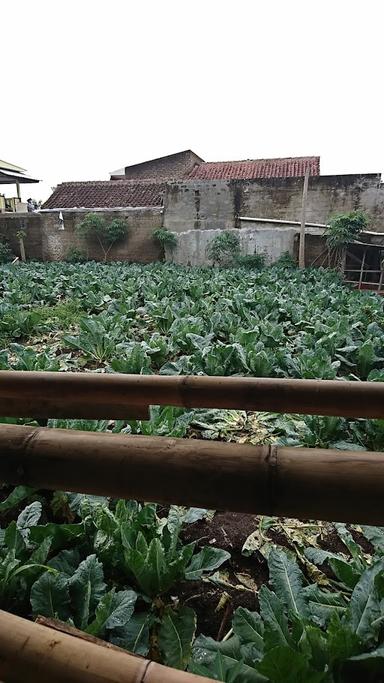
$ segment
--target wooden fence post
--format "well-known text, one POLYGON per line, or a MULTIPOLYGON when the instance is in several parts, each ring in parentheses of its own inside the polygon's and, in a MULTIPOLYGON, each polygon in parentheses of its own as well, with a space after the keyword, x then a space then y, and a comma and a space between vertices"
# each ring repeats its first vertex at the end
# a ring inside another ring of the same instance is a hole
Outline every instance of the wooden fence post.
POLYGON ((307 168, 304 179, 302 201, 301 223, 300 230, 299 253, 299 267, 304 269, 305 265, 305 230, 306 210, 307 194, 308 190, 309 172, 309 168, 307 168))

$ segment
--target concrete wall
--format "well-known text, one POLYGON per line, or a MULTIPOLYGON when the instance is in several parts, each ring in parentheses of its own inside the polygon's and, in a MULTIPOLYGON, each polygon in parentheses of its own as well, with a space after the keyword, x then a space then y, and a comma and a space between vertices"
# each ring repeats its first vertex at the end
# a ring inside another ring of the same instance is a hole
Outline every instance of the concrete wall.
POLYGON ((164 227, 175 232, 182 232, 192 229, 208 230, 215 229, 230 229, 235 227, 235 215, 236 211, 235 194, 235 186, 229 181, 201 181, 188 180, 167 183, 164 204, 164 227))
MULTIPOLYGON (((240 229, 230 229, 239 236, 241 255, 260 253, 265 255, 267 263, 274 263, 283 253, 287 252, 294 256, 297 250, 297 242, 299 231, 299 226, 275 222, 265 222, 251 221, 240 229)), ((177 235, 178 242, 175 250, 166 252, 166 259, 178 264, 195 266, 212 265, 206 254, 208 244, 220 233, 220 229, 193 229, 177 235)), ((324 248, 321 236, 325 230, 307 225, 306 229, 307 235, 316 236, 318 240, 317 244, 324 248)), ((312 250, 308 260, 308 266, 313 255, 312 250)))
MULTIPOLYGON (((63 210, 64 230, 60 230, 59 211, 44 211, 40 213, 14 215, 10 214, 0 214, 0 234, 6 238, 15 254, 20 255, 16 232, 22 228, 28 233, 24 239, 27 260, 64 260, 70 247, 79 247, 86 251, 89 259, 102 260, 103 256, 99 246, 95 243, 89 243, 81 240, 76 234, 75 229, 77 225, 89 211, 83 210, 63 210)), ((108 260, 123 260, 147 263, 161 259, 161 250, 152 237, 154 230, 162 225, 163 213, 162 208, 131 208, 118 210, 102 211, 103 215, 108 219, 121 218, 127 221, 128 233, 127 239, 113 247, 108 256, 108 260)))
MULTIPOLYGON (((239 217, 244 216, 300 221, 303 178, 278 178, 243 181, 198 181, 188 180, 169 183, 166 190, 164 226, 175 232, 185 232, 192 229, 230 229, 239 226, 239 217)), ((370 229, 378 231, 384 230, 384 188, 378 174, 323 176, 311 177, 309 181, 307 212, 307 222, 326 223, 334 213, 363 209, 371 219, 370 229)))

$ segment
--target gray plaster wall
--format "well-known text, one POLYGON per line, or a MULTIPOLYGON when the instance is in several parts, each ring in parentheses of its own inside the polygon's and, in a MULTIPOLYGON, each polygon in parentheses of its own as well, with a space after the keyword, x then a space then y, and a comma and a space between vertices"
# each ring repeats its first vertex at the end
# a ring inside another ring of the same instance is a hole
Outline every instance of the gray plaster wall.
POLYGON ((164 204, 164 227, 176 233, 191 229, 205 230, 220 229, 230 229, 235 227, 235 187, 228 181, 186 181, 167 183, 164 204))
MULTIPOLYGON (((231 229, 230 232, 236 233, 240 239, 240 247, 242 255, 261 253, 265 255, 267 263, 274 263, 283 253, 287 252, 294 256, 296 243, 299 232, 298 226, 294 226, 275 223, 270 224, 253 222, 251 226, 240 229, 231 229)), ((172 251, 166 251, 166 260, 182 265, 199 266, 213 264, 206 254, 207 246, 221 231, 217 229, 194 229, 177 234, 177 247, 172 251)), ((305 231, 309 234, 321 235, 323 230, 310 227, 305 231)))

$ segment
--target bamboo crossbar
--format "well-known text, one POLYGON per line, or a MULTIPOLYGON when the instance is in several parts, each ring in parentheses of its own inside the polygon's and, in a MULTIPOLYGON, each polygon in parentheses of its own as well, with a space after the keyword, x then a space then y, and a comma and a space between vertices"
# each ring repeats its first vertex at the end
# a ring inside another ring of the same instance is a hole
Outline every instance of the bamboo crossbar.
POLYGON ((352 382, 332 380, 315 380, 231 377, 135 375, 115 374, 0 371, 0 415, 11 417, 52 418, 125 419, 132 417, 147 419, 148 405, 167 405, 191 408, 217 408, 253 411, 262 410, 273 412, 312 414, 353 417, 384 417, 384 383, 374 382, 352 382))
POLYGON ((384 489, 384 453, 259 446, 199 440, 76 431, 8 425, 0 425, 0 480, 12 484, 23 484, 51 490, 62 490, 191 506, 267 515, 384 525, 383 493, 384 489))
POLYGON ((39 624, 34 623, 0 610, 0 680, 6 683, 207 683, 210 679, 170 668, 130 654, 122 650, 110 649, 39 624))

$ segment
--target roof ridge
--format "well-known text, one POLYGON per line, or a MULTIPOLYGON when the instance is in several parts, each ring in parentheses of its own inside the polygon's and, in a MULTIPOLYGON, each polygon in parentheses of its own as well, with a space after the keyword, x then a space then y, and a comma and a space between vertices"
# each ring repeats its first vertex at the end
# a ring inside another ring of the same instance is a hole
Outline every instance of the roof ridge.
POLYGON ((236 163, 259 162, 292 161, 305 160, 320 160, 320 155, 316 155, 314 156, 311 155, 307 156, 283 157, 254 158, 250 159, 231 160, 215 161, 211 161, 203 162, 199 165, 218 164, 236 163))
POLYGON ((134 185, 143 184, 141 185, 150 184, 164 184, 166 181, 166 179, 147 178, 145 179, 130 179, 108 180, 99 180, 77 181, 63 181, 56 186, 60 187, 64 185, 69 186, 75 186, 86 185, 90 186, 95 185, 109 185, 113 186, 120 185, 127 185, 129 184, 134 185))

